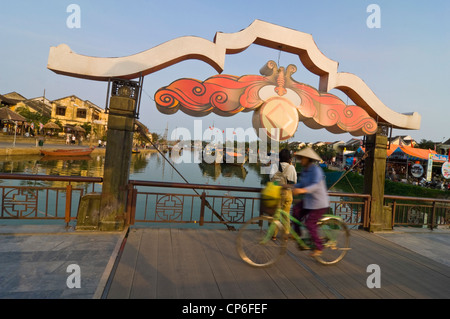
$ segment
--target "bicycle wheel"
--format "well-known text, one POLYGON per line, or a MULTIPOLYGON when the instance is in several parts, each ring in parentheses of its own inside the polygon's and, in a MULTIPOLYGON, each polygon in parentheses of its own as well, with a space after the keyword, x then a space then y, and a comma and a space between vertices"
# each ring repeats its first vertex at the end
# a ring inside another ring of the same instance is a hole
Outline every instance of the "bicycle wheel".
POLYGON ((260 216, 249 220, 240 228, 237 237, 237 250, 240 257, 248 264, 255 267, 266 267, 271 265, 277 261, 281 255, 285 254, 287 243, 287 237, 283 225, 279 222, 268 216, 260 216))
POLYGON ((349 245, 349 235, 350 235, 345 223, 341 219, 334 217, 326 217, 319 220, 318 227, 319 235, 323 242, 323 250, 321 255, 314 258, 322 264, 329 265, 334 264, 338 262, 343 259, 348 250, 350 250, 349 245))

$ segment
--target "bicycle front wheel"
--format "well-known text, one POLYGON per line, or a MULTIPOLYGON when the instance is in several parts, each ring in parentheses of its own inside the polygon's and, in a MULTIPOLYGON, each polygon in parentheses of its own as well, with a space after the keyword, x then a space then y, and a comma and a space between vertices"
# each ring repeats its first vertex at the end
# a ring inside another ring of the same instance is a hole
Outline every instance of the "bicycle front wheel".
POLYGON ((273 264, 285 253, 287 244, 287 235, 284 228, 280 222, 269 216, 260 216, 249 220, 240 228, 237 237, 237 250, 240 257, 248 264, 255 267, 266 267, 273 264))
POLYGON ((349 235, 350 235, 345 223, 341 219, 334 217, 325 217, 319 221, 318 226, 319 231, 319 235, 322 240, 323 244, 323 250, 321 255, 314 258, 322 264, 328 265, 335 264, 343 259, 348 250, 350 250, 349 245, 349 235))

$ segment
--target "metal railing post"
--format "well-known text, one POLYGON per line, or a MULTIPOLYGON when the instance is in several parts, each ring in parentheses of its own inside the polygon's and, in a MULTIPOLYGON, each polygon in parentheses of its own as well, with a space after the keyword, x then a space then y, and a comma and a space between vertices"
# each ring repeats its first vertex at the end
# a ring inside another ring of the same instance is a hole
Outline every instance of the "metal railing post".
POLYGON ((134 187, 130 184, 128 184, 127 189, 127 207, 126 212, 125 223, 126 225, 130 225, 131 217, 132 203, 132 199, 133 191, 134 187))
POLYGON ((133 184, 129 183, 128 185, 127 202, 126 219, 125 221, 127 225, 134 225, 135 221, 136 206, 137 198, 137 193, 138 193, 137 189, 135 189, 133 184))
POLYGON ((200 197, 201 199, 201 203, 200 218, 199 225, 202 226, 203 226, 204 222, 204 217, 206 202, 206 195, 205 191, 203 191, 200 197))
POLYGON ((364 198, 364 209, 363 224, 363 228, 368 228, 370 224, 370 209, 371 197, 369 194, 369 196, 364 198))
POLYGON ((433 201, 432 207, 431 218, 430 229, 433 230, 434 226, 434 221, 436 209, 436 201, 433 201))
POLYGON ((71 217, 72 197, 72 185, 70 184, 69 183, 66 187, 66 196, 65 215, 65 219, 66 225, 68 225, 70 221, 71 217))
POLYGON ((394 227, 395 219, 396 210, 397 202, 394 198, 392 206, 392 224, 391 222, 392 227, 394 227))

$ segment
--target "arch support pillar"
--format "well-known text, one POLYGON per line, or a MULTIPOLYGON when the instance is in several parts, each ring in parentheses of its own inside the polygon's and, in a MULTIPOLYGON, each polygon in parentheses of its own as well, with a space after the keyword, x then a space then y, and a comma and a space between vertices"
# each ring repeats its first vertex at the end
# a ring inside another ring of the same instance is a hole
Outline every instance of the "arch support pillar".
POLYGON ((364 193, 371 195, 371 201, 369 219, 369 226, 368 231, 373 232, 388 230, 392 230, 392 212, 384 208, 385 175, 387 152, 387 136, 380 131, 372 136, 367 136, 366 143, 366 152, 369 152, 365 161, 364 174, 364 193))
POLYGON ((124 229, 126 214, 127 188, 129 177, 129 172, 131 160, 134 126, 135 122, 136 102, 130 95, 130 89, 126 87, 126 82, 123 87, 118 89, 118 96, 112 95, 110 99, 108 120, 107 143, 105 158, 104 169, 103 183, 100 207, 100 211, 99 230, 106 231, 114 231, 124 229))

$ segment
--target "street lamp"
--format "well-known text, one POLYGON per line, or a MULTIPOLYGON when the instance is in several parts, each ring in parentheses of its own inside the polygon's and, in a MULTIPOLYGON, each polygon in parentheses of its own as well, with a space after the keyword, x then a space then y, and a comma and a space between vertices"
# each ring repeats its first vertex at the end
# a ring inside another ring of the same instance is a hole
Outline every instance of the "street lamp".
POLYGON ((15 147, 16 141, 17 126, 17 121, 13 122, 15 123, 15 129, 14 136, 13 147, 15 147))

